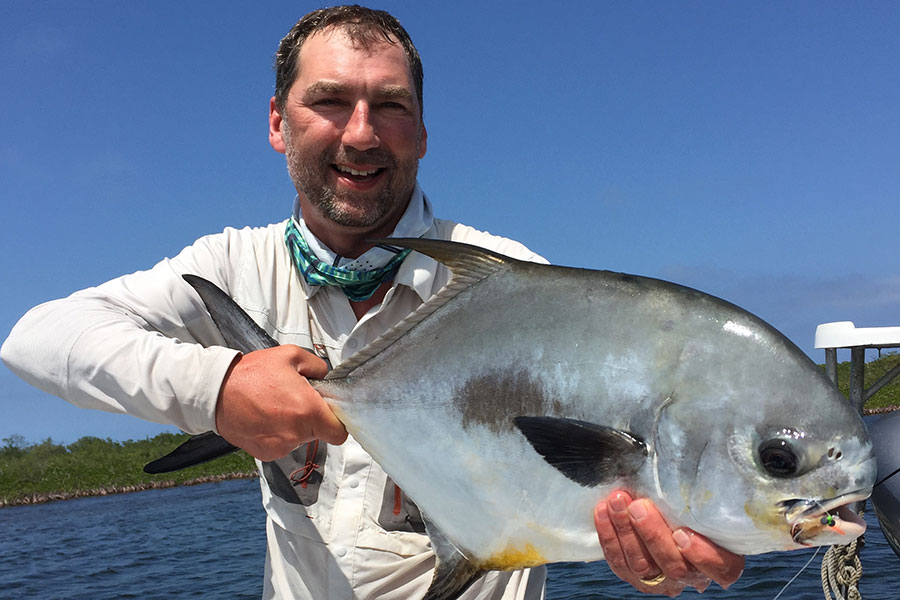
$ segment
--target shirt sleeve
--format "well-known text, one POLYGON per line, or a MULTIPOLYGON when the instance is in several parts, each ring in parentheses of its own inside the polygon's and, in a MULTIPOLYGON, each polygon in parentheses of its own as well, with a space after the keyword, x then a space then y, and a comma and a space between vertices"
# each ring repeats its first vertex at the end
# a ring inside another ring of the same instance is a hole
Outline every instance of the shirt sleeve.
POLYGON ((193 272, 228 290, 240 256, 235 229, 216 235, 204 237, 172 259, 165 259, 149 270, 133 273, 33 308, 16 324, 0 350, 0 357, 11 370, 32 385, 81 407, 129 414, 154 422, 173 425, 193 434, 215 429, 215 407, 224 375, 239 352, 227 348, 198 296, 180 275, 193 272))

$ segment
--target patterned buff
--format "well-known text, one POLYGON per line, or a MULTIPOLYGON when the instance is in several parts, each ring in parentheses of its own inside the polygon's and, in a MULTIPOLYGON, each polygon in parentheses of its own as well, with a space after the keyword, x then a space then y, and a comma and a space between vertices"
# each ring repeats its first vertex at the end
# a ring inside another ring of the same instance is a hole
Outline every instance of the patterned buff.
POLYGON ((370 270, 354 270, 330 265, 316 257, 309 247, 294 219, 287 220, 285 235, 285 241, 291 253, 295 267, 310 286, 338 286, 351 301, 357 302, 369 299, 383 282, 392 280, 399 269, 402 262, 411 251, 407 249, 399 249, 382 245, 378 247, 397 254, 382 267, 370 270))

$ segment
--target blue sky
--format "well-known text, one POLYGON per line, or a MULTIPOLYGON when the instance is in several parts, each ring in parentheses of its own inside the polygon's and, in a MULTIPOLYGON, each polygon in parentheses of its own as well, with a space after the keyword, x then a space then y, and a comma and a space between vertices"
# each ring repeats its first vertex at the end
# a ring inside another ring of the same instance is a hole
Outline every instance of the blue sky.
MULTIPOLYGON (((389 2, 372 5, 393 12, 410 32, 424 59, 428 154, 420 166, 420 181, 440 215, 520 240, 555 263, 628 272, 676 281, 728 299, 770 321, 819 363, 825 358, 812 344, 817 323, 851 319, 859 326, 900 325, 900 254, 897 250, 900 209, 900 4, 888 2, 584 2, 563 3, 389 2)), ((302 14, 321 5, 299 2, 154 2, 0 2, 0 278, 0 339, 30 306, 153 264, 202 236, 232 226, 265 224, 287 217, 294 194, 281 156, 268 147, 266 115, 274 78, 270 64, 278 41, 302 14)), ((31 388, 0 365, 0 435, 71 442, 85 435, 123 439, 144 437, 165 429, 133 418, 82 410, 31 388)))

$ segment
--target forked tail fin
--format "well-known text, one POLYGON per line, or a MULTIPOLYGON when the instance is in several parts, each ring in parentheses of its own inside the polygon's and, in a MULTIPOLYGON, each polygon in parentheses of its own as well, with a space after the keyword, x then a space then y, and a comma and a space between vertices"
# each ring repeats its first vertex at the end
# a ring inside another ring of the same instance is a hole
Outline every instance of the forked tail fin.
MULTIPOLYGON (((279 344, 261 328, 224 292, 213 283, 196 275, 187 274, 182 277, 197 291, 229 348, 246 352, 277 346, 279 344)), ((144 471, 151 474, 166 473, 197 465, 226 455, 239 449, 215 433, 211 431, 192 437, 168 454, 145 465, 144 471)))

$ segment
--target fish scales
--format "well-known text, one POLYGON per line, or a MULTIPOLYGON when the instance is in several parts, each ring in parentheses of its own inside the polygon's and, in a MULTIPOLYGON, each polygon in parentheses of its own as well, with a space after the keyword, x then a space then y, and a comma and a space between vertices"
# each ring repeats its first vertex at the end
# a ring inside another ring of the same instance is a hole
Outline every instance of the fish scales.
MULTIPOLYGON (((423 511, 439 561, 429 600, 454 599, 484 570, 520 568, 548 562, 602 559, 592 518, 594 504, 619 486, 653 500, 673 527, 688 526, 734 552, 749 554, 849 541, 864 531, 864 524, 844 506, 869 495, 874 481, 873 451, 861 419, 814 363, 773 327, 734 305, 690 288, 639 276, 528 263, 452 242, 392 239, 386 242, 426 253, 454 270, 450 285, 401 324, 314 385, 359 442, 423 511)), ((211 312, 234 311, 198 288, 211 312)))
MULTIPOLYGON (((791 426, 807 430, 816 420, 803 417, 816 411, 807 398, 825 397, 835 419, 853 424, 850 435, 866 439, 857 417, 834 393, 812 364, 781 334, 757 318, 724 301, 678 285, 636 276, 508 261, 508 266, 465 289, 387 348, 355 370, 345 382, 330 382, 319 388, 337 408, 351 432, 413 499, 425 507, 430 519, 470 557, 488 559, 510 543, 518 548, 530 544, 549 560, 592 560, 600 557, 590 514, 598 498, 617 486, 627 486, 660 501, 673 524, 701 525, 691 517, 694 508, 702 515, 715 493, 730 486, 696 474, 708 468, 721 475, 721 468, 708 451, 741 437, 728 422, 757 422, 760 409, 784 415, 786 405, 797 409, 791 426), (654 447, 659 441, 678 461, 659 474, 648 469, 597 488, 579 487, 544 462, 513 424, 518 415, 568 417, 629 431, 654 447), (664 420, 666 438, 655 439, 663 405, 689 422, 664 420), (470 514, 474 506, 484 517, 460 529, 456 515, 470 514), (408 449, 400 452, 385 439, 403 438, 408 449), (700 431, 706 434, 703 444, 690 443, 700 431), (692 482, 687 494, 674 480, 692 482)), ((736 520, 717 514, 726 527, 709 529, 718 542, 744 552, 774 548, 747 548, 723 536, 736 520)))

